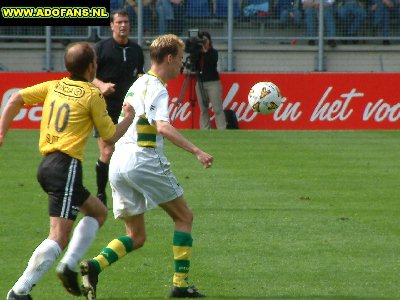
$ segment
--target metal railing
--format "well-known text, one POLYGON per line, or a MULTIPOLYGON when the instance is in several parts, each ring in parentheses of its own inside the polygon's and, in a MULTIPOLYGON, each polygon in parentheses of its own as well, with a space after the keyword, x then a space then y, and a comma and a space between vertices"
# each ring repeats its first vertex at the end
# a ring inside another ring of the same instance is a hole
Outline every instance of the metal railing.
MULTIPOLYGON (((362 19, 354 32, 349 33, 349 28, 353 25, 354 15, 350 14, 348 18, 342 18, 344 2, 336 2, 330 7, 323 4, 328 0, 319 0, 319 5, 310 10, 301 0, 296 0, 295 7, 300 17, 296 19, 289 17, 290 13, 285 15, 280 7, 279 0, 264 1, 269 3, 268 11, 264 12, 256 11, 254 15, 244 14, 252 0, 216 0, 208 2, 207 12, 196 11, 197 15, 204 12, 207 17, 198 17, 190 9, 190 4, 204 2, 197 0, 185 0, 186 6, 176 11, 173 22, 167 22, 168 32, 174 32, 186 40, 188 28, 196 28, 209 31, 214 41, 223 45, 227 53, 226 71, 234 71, 235 45, 245 45, 251 51, 252 47, 263 46, 266 52, 273 45, 294 44, 308 46, 317 53, 317 71, 323 71, 325 55, 327 47, 333 48, 336 44, 357 45, 379 45, 400 44, 400 1, 394 0, 394 8, 380 7, 380 14, 369 5, 354 1, 361 10, 362 19), (222 3, 225 10, 223 14, 217 11, 218 7, 222 3), (329 26, 333 26, 334 34, 329 35, 329 26)), ((9 41, 28 49, 30 43, 39 42, 47 43, 44 48, 46 60, 44 70, 51 70, 54 47, 56 43, 66 44, 71 41, 82 40, 94 41, 110 37, 111 33, 110 28, 106 26, 101 27, 41 26, 30 27, 2 26, 0 30, 0 42, 4 48, 9 41)), ((144 8, 142 0, 138 0, 137 14, 132 7, 127 6, 132 24, 131 37, 144 47, 156 36, 160 34, 158 0, 144 8)), ((7 63, 0 58, 1 69, 7 69, 7 63)))

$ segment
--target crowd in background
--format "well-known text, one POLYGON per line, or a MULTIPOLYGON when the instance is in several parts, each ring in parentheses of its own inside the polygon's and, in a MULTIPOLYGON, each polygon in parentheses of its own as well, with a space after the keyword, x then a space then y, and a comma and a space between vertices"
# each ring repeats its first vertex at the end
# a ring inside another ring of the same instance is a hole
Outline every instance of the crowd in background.
MULTIPOLYGON (((367 27, 372 35, 386 37, 391 36, 391 23, 400 18, 400 0, 323 0, 324 6, 324 12, 325 32, 328 38, 338 35, 349 37, 349 41, 345 40, 344 44, 350 41, 358 43, 354 38, 359 35, 361 27, 367 27)), ((166 32, 170 32, 180 35, 185 34, 183 31, 186 18, 227 17, 228 0, 143 0, 143 21, 144 35, 162 34, 166 32)), ((249 18, 267 18, 276 20, 279 27, 304 26, 307 36, 314 38, 317 34, 317 28, 319 6, 320 0, 234 0, 233 11, 234 17, 245 20, 249 18)), ((111 9, 124 7, 129 11, 132 24, 137 13, 137 0, 111 0, 111 9)), ((331 46, 335 46, 335 40, 328 42, 331 46)), ((308 44, 313 45, 315 41, 310 39, 308 44)), ((384 45, 390 42, 385 40, 384 45)))
MULTIPOLYGON (((333 37, 342 37, 341 43, 358 43, 357 37, 364 36, 382 38, 384 44, 390 44, 390 37, 396 37, 400 30, 400 0, 323 0, 324 6, 324 21, 325 35, 328 39, 328 45, 335 47, 338 40, 333 37)), ((315 45, 318 34, 319 6, 320 0, 233 0, 233 15, 235 20, 243 24, 254 20, 271 22, 270 33, 276 32, 281 29, 303 29, 309 45, 315 45)), ((173 33, 179 36, 186 36, 186 31, 192 20, 204 21, 210 19, 226 20, 228 13, 228 0, 142 0, 143 10, 143 36, 148 37, 166 33, 173 33)), ((137 23, 138 5, 138 0, 110 0, 111 11, 121 7, 128 11, 133 29, 137 23)), ((31 29, 22 27, 16 28, 0 28, 0 35, 16 36, 23 35, 31 29)), ((79 35, 78 29, 70 26, 65 26, 61 29, 54 29, 55 33, 59 30, 62 35, 68 36, 79 35)))

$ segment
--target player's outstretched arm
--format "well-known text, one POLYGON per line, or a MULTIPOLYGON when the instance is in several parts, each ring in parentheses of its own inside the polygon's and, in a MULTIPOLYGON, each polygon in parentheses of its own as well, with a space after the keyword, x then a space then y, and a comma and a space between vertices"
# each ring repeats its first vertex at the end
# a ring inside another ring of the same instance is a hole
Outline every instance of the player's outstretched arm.
POLYGON ((102 93, 105 96, 109 95, 115 92, 115 84, 110 82, 104 82, 97 78, 95 78, 92 82, 102 93))
POLYGON ((22 97, 18 92, 13 94, 12 94, 7 103, 0 118, 0 146, 2 145, 9 128, 15 116, 17 115, 24 104, 24 102, 22 97))
POLYGON ((211 155, 203 151, 188 140, 180 134, 178 130, 177 130, 169 123, 165 121, 156 121, 157 131, 165 137, 174 144, 179 147, 195 155, 199 162, 206 168, 212 167, 213 158, 211 155))
POLYGON ((123 120, 116 125, 116 131, 113 136, 109 139, 104 141, 108 144, 113 144, 117 142, 125 133, 131 124, 135 116, 135 111, 133 107, 129 104, 128 103, 124 103, 122 107, 124 117, 123 120))

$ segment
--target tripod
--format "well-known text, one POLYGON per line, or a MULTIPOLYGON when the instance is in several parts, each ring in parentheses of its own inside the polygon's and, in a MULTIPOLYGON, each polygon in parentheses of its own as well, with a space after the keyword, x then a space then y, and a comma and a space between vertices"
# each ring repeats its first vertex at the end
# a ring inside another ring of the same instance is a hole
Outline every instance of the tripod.
POLYGON ((189 91, 189 100, 191 107, 191 111, 192 115, 191 122, 192 130, 194 127, 194 108, 196 100, 194 96, 195 96, 195 92, 192 94, 197 81, 200 90, 202 101, 207 101, 206 94, 203 85, 203 83, 199 75, 199 71, 197 71, 190 66, 194 66, 189 63, 187 59, 184 65, 189 68, 186 72, 184 82, 181 89, 177 102, 177 108, 173 117, 172 122, 172 126, 174 122, 179 109, 183 101, 184 96, 188 85, 190 82, 189 91))

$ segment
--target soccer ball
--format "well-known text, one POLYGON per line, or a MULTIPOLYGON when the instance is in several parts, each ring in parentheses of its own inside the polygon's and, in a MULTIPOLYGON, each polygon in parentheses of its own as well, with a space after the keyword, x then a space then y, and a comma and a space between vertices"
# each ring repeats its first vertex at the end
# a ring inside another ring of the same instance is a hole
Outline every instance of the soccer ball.
POLYGON ((258 82, 251 88, 248 97, 248 101, 253 110, 258 113, 263 114, 270 114, 276 111, 282 103, 282 99, 280 91, 278 87, 274 83, 270 82, 258 82))

